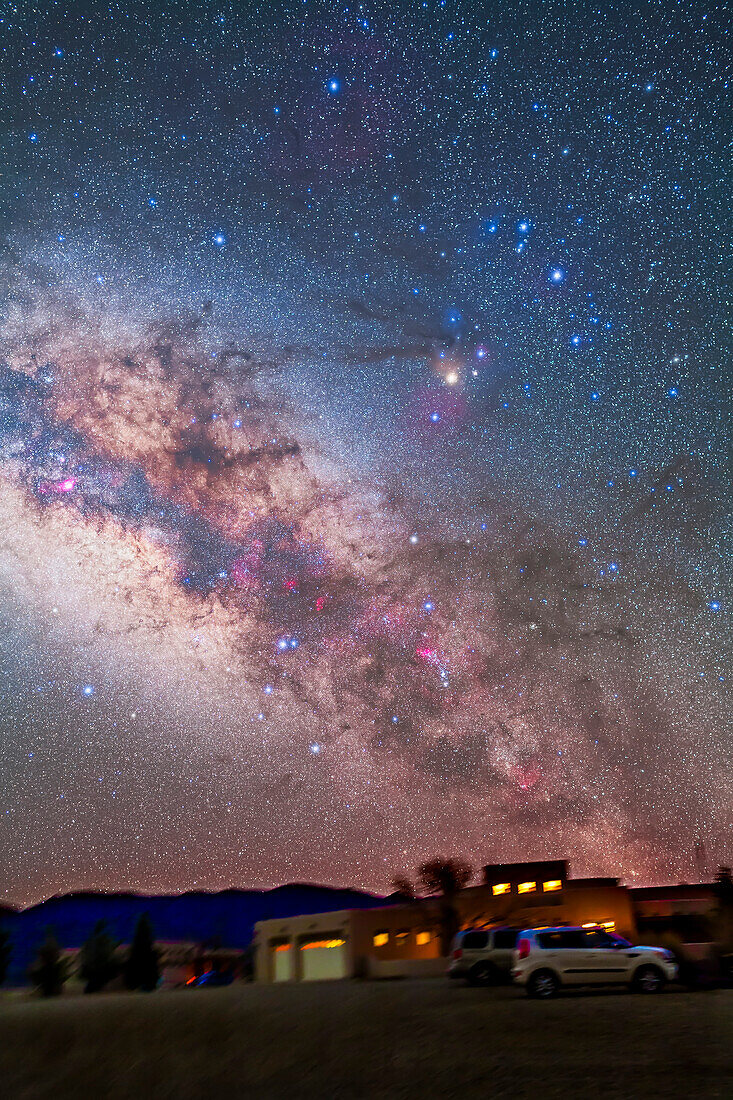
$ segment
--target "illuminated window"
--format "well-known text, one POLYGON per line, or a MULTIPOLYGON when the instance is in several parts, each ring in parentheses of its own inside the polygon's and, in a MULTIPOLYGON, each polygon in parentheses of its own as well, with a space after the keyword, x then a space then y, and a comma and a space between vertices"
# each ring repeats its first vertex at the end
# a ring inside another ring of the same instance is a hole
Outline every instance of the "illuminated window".
POLYGON ((492 892, 494 896, 510 893, 511 887, 509 883, 501 883, 492 885, 492 892))
POLYGON ((301 945, 301 950, 324 948, 329 949, 343 946, 345 942, 343 939, 330 939, 324 940, 312 941, 301 945))
POLYGON ((397 946, 403 945, 408 941, 409 935, 409 930, 404 929, 398 931, 395 937, 397 946))
POLYGON ((536 891, 537 886, 535 881, 531 881, 518 884, 518 892, 521 894, 536 891))
POLYGON ((424 945, 430 942, 430 933, 426 931, 421 931, 416 934, 416 945, 424 945))
POLYGON ((291 944, 287 943, 277 945, 273 948, 274 952, 288 952, 291 948, 291 944))
POLYGON ((374 934, 373 938, 373 942, 374 946, 378 947, 386 945, 389 941, 389 933, 386 931, 379 931, 374 934))
POLYGON ((543 889, 545 892, 549 892, 561 890, 562 886, 561 880, 550 880, 543 882, 543 889))

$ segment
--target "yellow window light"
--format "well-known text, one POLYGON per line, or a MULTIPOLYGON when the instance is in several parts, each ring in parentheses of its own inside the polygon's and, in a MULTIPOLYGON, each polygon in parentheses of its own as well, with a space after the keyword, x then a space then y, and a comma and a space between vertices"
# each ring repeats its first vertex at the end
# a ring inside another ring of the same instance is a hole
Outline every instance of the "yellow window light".
POLYGON ((430 943, 430 933, 426 931, 416 933, 416 945, 424 945, 430 943))
POLYGON ((291 945, 286 943, 287 944, 281 944, 274 947, 274 952, 285 952, 291 950, 291 945))
POLYGON ((301 950, 324 948, 328 949, 343 946, 346 942, 342 939, 329 939, 310 942, 301 945, 301 950))
POLYGON ((558 891, 562 889, 562 884, 561 880, 550 880, 543 882, 543 892, 549 892, 558 891))
POLYGON ((389 933, 385 931, 381 931, 374 934, 373 939, 373 945, 377 947, 386 945, 389 941, 389 933))
POLYGON ((511 887, 509 883, 501 883, 492 885, 492 892, 494 896, 497 896, 505 894, 510 893, 511 887))
POLYGON ((532 892, 536 891, 538 885, 533 881, 529 881, 518 884, 518 891, 520 894, 532 892))

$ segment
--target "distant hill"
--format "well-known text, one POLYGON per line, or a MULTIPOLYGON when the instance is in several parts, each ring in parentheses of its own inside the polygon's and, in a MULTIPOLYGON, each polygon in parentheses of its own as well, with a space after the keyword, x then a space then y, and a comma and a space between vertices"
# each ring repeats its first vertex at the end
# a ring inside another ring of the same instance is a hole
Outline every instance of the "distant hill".
POLYGON ((251 942, 254 923, 263 919, 355 908, 369 908, 389 904, 391 900, 357 890, 293 883, 265 891, 231 889, 215 893, 189 892, 178 895, 143 895, 132 893, 105 893, 81 892, 53 897, 20 912, 0 907, 0 925, 10 930, 12 950, 7 985, 20 985, 27 981, 27 970, 50 925, 61 947, 77 947, 82 944, 98 920, 106 920, 110 934, 122 942, 130 942, 137 919, 142 912, 149 914, 157 940, 202 943, 216 939, 225 947, 244 948, 251 942))

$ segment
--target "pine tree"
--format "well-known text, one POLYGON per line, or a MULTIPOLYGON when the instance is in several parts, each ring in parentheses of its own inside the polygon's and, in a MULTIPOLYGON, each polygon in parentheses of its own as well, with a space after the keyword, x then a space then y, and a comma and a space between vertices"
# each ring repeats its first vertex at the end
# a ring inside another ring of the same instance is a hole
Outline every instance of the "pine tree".
POLYGON ((116 945, 112 938, 105 932, 105 920, 100 920, 96 924, 92 933, 81 948, 79 964, 79 975, 85 982, 85 993, 94 993, 104 988, 118 973, 119 968, 115 955, 116 945))
POLYGON ((124 972, 125 983, 128 989, 135 990, 151 991, 156 988, 159 978, 159 970, 158 953, 155 947, 152 927, 148 915, 143 913, 138 920, 124 972))
POLYGON ((67 966, 66 959, 62 958, 59 946, 52 929, 48 928, 45 941, 39 947, 37 957, 30 969, 30 977, 42 995, 48 997, 60 994, 67 976, 67 966))

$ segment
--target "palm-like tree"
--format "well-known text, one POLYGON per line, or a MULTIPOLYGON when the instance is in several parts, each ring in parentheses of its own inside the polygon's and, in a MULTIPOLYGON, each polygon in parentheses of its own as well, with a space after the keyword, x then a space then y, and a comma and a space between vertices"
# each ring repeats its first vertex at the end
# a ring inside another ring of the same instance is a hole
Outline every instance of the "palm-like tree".
POLYGON ((394 876, 393 885, 398 892, 408 897, 416 898, 419 892, 427 896, 434 896, 439 898, 441 933, 441 955, 448 955, 451 942, 459 927, 459 917, 454 903, 456 895, 467 886, 473 876, 473 868, 462 859, 443 857, 435 857, 420 865, 417 872, 417 888, 404 876, 394 876))

